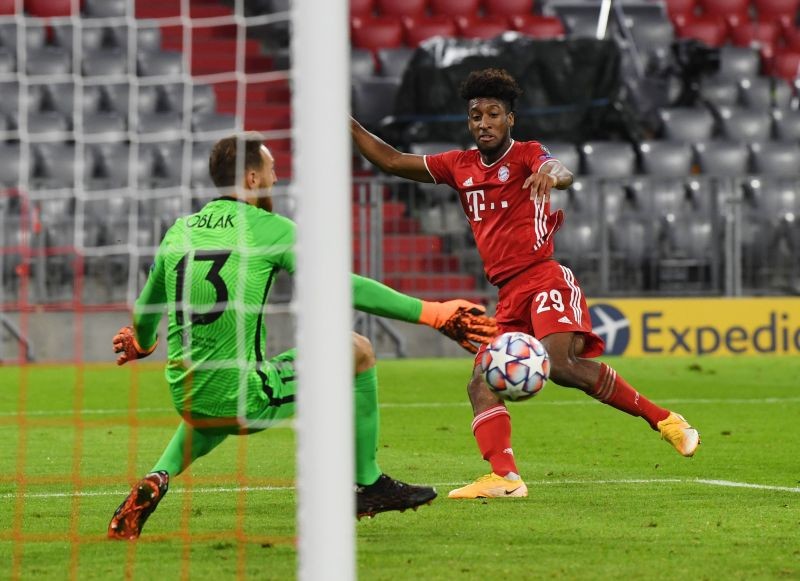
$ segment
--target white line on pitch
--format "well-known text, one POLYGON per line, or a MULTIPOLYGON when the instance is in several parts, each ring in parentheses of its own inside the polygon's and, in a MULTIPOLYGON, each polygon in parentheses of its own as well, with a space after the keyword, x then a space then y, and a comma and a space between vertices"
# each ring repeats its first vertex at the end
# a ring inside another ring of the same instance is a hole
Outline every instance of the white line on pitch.
MULTIPOLYGON (((779 492, 800 493, 800 487, 769 485, 714 479, 684 479, 674 478, 652 479, 637 479, 611 479, 589 480, 572 479, 527 481, 529 485, 537 486, 550 485, 606 485, 691 484, 721 487, 739 488, 779 492)), ((253 487, 213 487, 193 488, 189 492, 206 494, 248 492, 293 491, 296 487, 290 486, 255 486, 253 487)), ((37 493, 27 493, 24 497, 41 499, 54 498, 91 497, 124 495, 127 490, 113 490, 37 493)), ((435 486, 444 487, 460 486, 463 482, 451 482, 447 483, 436 483, 435 486)), ((13 499, 18 496, 14 493, 2 493, 0 499, 13 499)), ((183 488, 175 488, 170 490, 174 494, 183 494, 190 490, 183 488)))
MULTIPOLYGON (((661 399, 657 402, 668 405, 679 404, 689 405, 694 404, 704 404, 719 405, 723 404, 748 405, 760 405, 800 403, 800 397, 791 397, 783 398, 771 397, 767 398, 690 398, 661 399)), ((422 402, 384 403, 380 404, 380 408, 431 408, 466 407, 470 403, 466 401, 459 402, 422 402)), ((75 415, 75 410, 70 409, 62 410, 40 410, 0 412, 0 417, 16 417, 22 415, 34 417, 39 416, 70 416, 75 415)), ((584 400, 554 401, 535 401, 535 406, 559 406, 602 405, 598 401, 588 398, 584 400)), ((80 415, 127 415, 131 413, 130 409, 121 408, 119 409, 85 409, 80 411, 80 415)), ((135 415, 150 414, 175 413, 173 408, 141 408, 135 410, 135 415)))

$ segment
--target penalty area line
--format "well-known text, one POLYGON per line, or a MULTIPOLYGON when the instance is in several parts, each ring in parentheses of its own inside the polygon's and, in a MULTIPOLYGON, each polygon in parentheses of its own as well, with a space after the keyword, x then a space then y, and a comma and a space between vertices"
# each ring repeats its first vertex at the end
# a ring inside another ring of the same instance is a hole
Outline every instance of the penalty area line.
MULTIPOLYGON (((757 490, 800 494, 800 487, 759 484, 718 479, 683 479, 679 478, 641 479, 632 478, 630 479, 605 479, 591 480, 569 479, 526 481, 530 485, 534 486, 583 485, 640 485, 663 484, 682 484, 757 490)), ((295 486, 255 486, 251 487, 226 487, 178 488, 170 489, 171 494, 197 493, 210 494, 216 494, 250 492, 282 492, 295 490, 295 486)), ((76 497, 99 497, 125 495, 125 489, 66 492, 25 493, 25 498, 34 499, 69 498, 76 497)), ((464 482, 440 482, 433 485, 446 488, 461 486, 464 482)), ((11 492, 0 494, 0 499, 15 499, 19 496, 15 493, 11 492)))

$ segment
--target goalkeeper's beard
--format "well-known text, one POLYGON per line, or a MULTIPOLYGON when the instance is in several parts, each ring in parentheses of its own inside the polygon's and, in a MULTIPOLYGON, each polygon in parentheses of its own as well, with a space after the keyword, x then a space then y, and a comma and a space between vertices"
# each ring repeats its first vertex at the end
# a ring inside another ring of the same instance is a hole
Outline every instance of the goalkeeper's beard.
POLYGON ((272 212, 273 208, 273 203, 271 195, 272 188, 266 184, 266 180, 263 180, 259 187, 253 190, 254 205, 259 208, 268 212, 272 212))

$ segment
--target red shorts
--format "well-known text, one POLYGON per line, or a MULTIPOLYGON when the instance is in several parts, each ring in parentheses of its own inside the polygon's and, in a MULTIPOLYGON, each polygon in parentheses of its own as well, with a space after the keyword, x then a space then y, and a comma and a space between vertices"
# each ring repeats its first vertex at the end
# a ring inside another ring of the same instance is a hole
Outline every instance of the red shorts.
POLYGON ((527 333, 541 339, 551 334, 563 332, 584 333, 585 345, 581 357, 598 357, 604 352, 604 341, 597 335, 593 333, 591 319, 586 301, 579 284, 571 270, 554 260, 546 260, 535 265, 511 279, 500 288, 495 316, 501 333, 519 331, 527 333))

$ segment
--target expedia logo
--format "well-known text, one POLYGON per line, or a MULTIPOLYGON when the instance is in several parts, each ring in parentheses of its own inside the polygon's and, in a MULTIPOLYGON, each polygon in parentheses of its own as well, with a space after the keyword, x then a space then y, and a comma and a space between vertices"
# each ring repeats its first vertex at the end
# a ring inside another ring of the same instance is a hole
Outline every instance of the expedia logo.
POLYGON ((594 333, 600 336, 605 341, 605 355, 620 355, 624 353, 630 342, 630 323, 626 316, 615 307, 608 304, 595 304, 589 308, 594 333))

